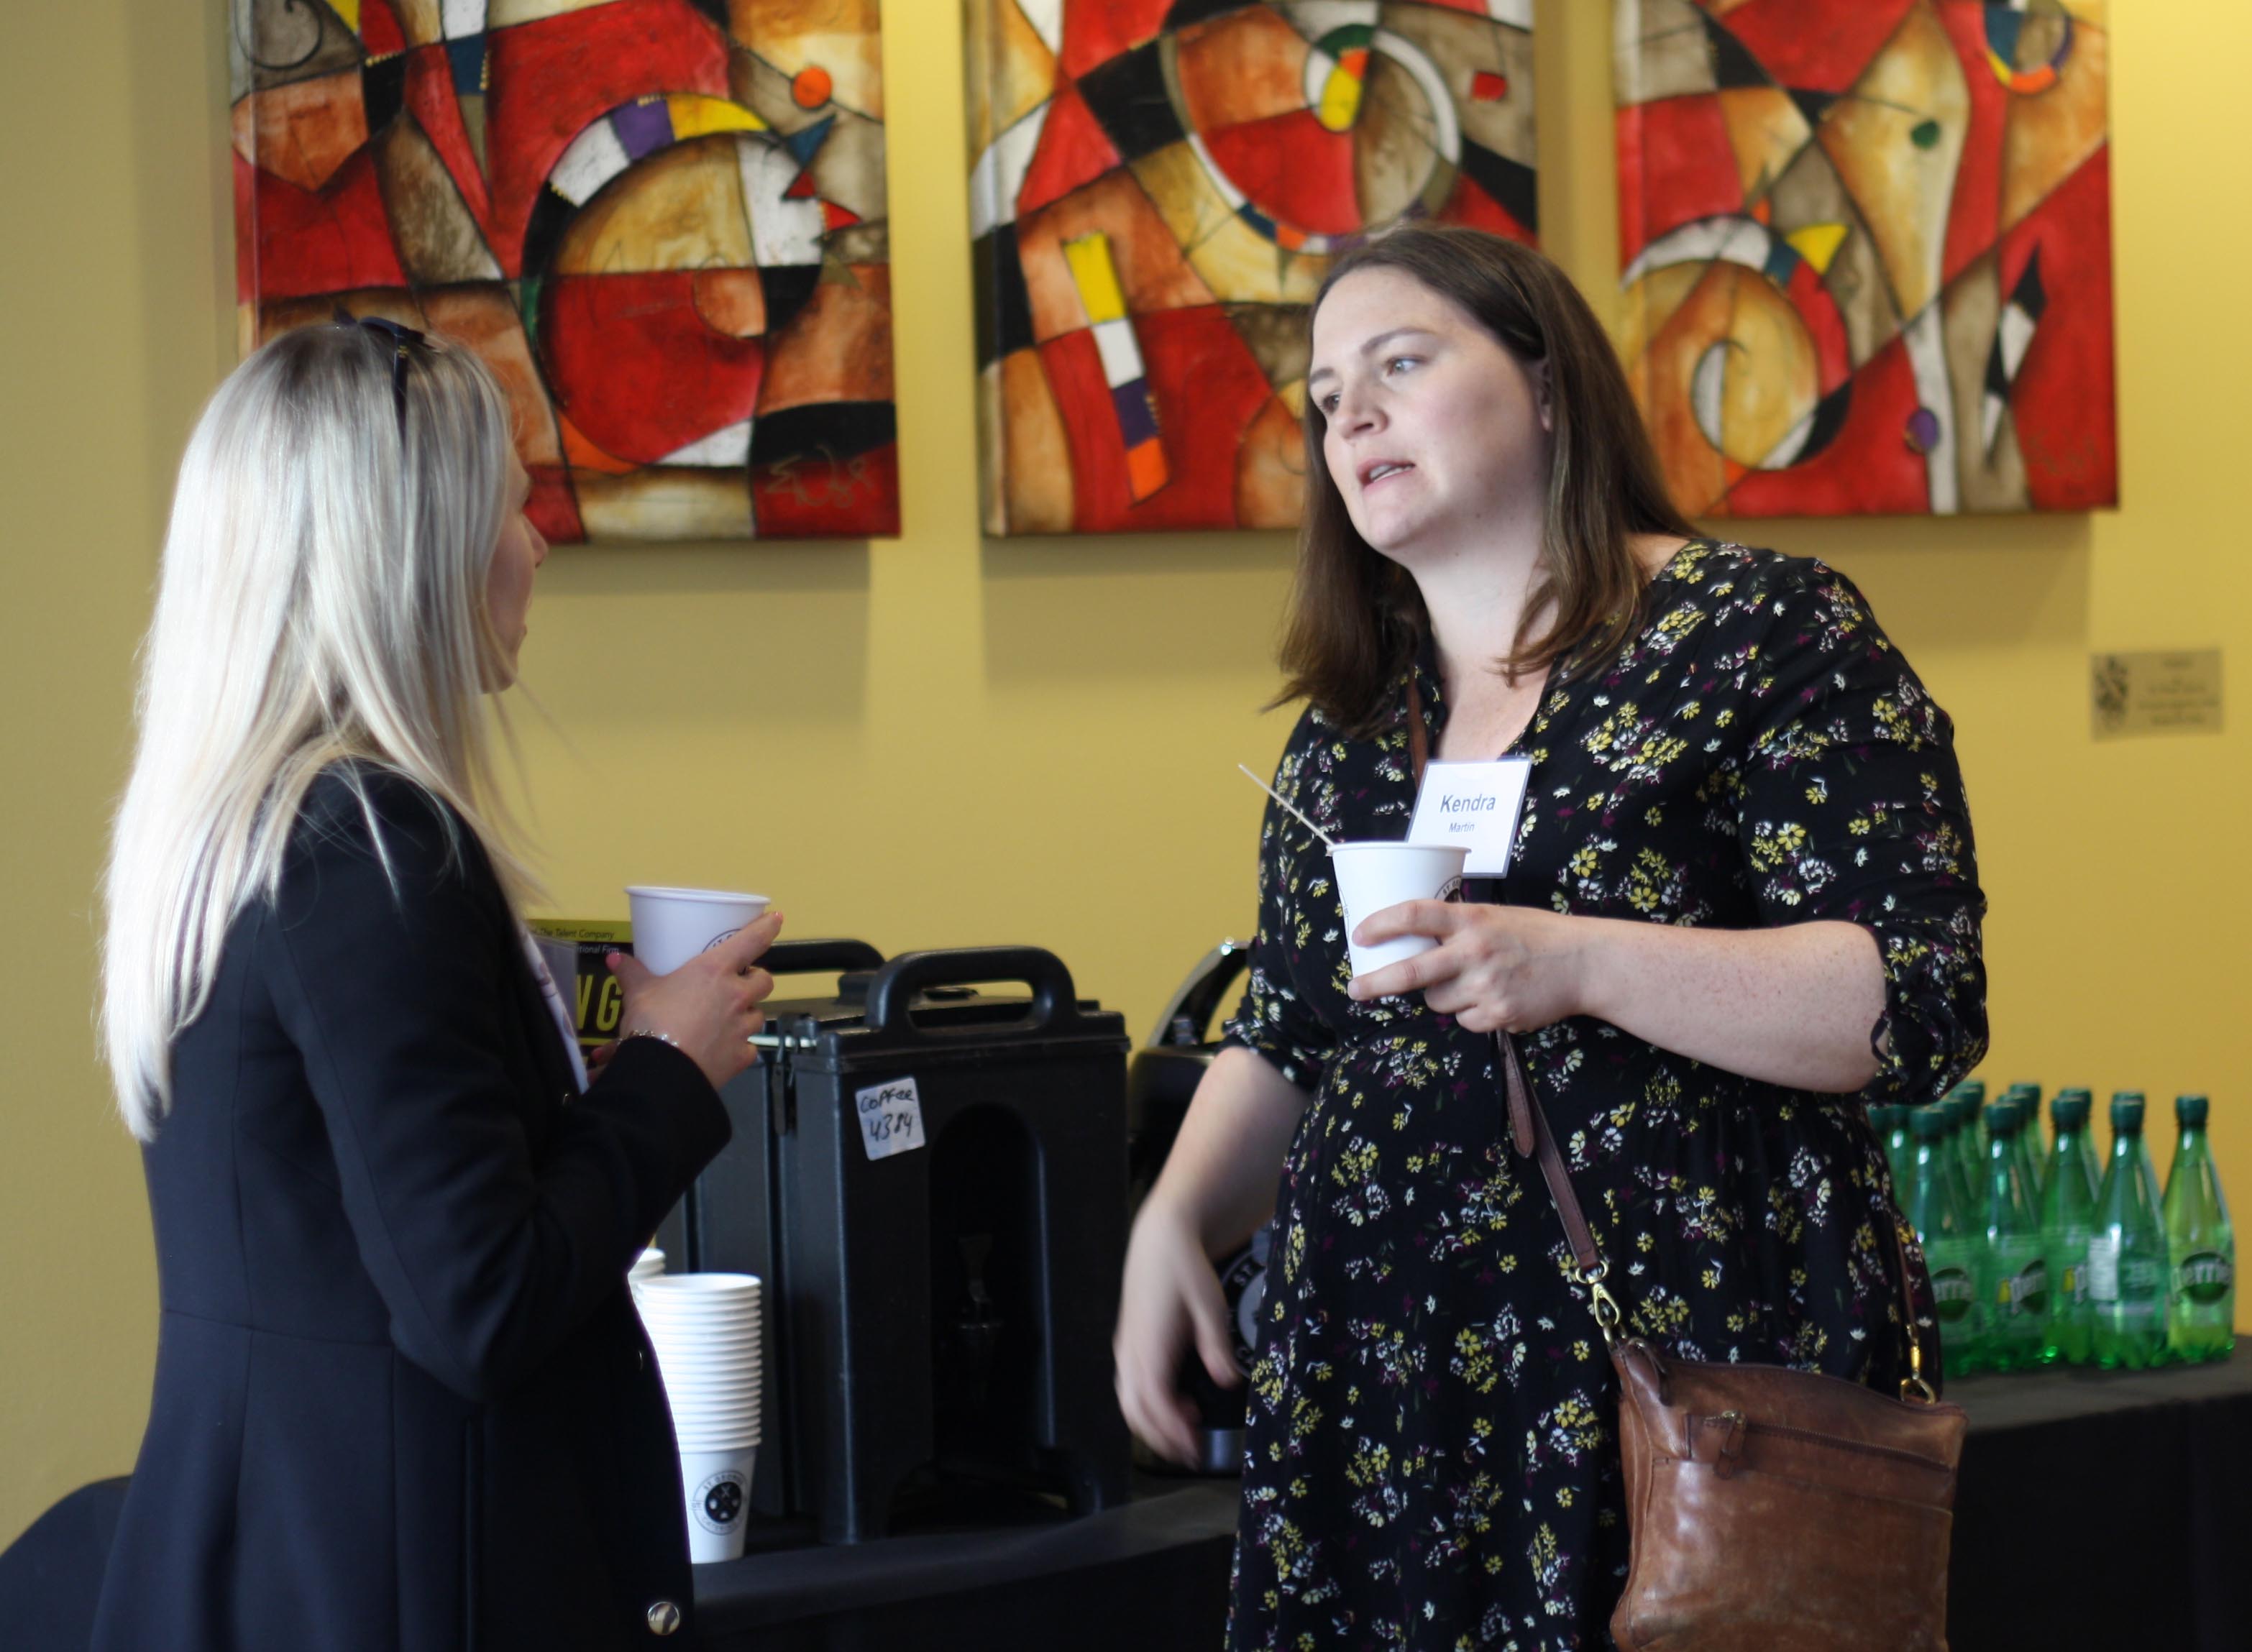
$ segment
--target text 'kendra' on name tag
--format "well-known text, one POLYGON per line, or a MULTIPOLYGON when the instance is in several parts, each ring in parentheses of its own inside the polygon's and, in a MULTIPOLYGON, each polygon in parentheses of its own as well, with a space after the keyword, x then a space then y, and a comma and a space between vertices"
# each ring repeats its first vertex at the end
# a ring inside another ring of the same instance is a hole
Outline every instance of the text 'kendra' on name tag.
POLYGON ((1506 872, 1533 765, 1529 758, 1513 758, 1485 762, 1431 762, 1427 765, 1407 839, 1410 843, 1468 846, 1470 852, 1463 871, 1465 877, 1499 877, 1506 872))
POLYGON ((873 1161, 927 1146, 916 1079, 909 1077, 859 1090, 854 1093, 857 1113, 867 1157, 873 1161))

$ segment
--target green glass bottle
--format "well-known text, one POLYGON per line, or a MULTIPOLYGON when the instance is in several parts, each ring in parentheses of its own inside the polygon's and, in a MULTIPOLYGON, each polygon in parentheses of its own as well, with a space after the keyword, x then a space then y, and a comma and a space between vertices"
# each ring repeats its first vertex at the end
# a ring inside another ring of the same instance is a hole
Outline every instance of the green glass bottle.
POLYGON ((2049 1294, 2043 1357, 2049 1364, 2086 1364, 2093 1359, 2092 1308, 2087 1287, 2087 1261, 2101 1182, 2088 1123, 2093 1100, 2086 1090, 2060 1090, 2050 1107, 2055 1133, 2041 1207, 2041 1221, 2048 1274, 2049 1294))
POLYGON ((1966 1233, 1974 1231, 1984 1202, 1979 1191, 1983 1181, 1984 1164, 1977 1146, 1979 1136, 1978 1121, 1983 1103, 1976 1096, 1957 1093, 1939 1104, 1947 1122, 1945 1146, 1954 1180, 1954 1196, 1966 1233))
POLYGON ((2110 1109, 2114 1141, 2100 1191, 2089 1254, 2089 1281, 2093 1318, 2093 1350, 2096 1364, 2105 1368, 2143 1369, 2163 1364, 2166 1357, 2165 1236, 2156 1175, 2143 1134, 2144 1099, 2139 1091, 2114 1093, 2110 1109))
POLYGON ((1942 1102, 1916 1109, 1913 1116, 1915 1153, 1906 1213, 1922 1246, 1931 1279, 1945 1376, 1960 1376, 1979 1369, 1984 1361, 1984 1315, 1976 1274, 1977 1244, 1957 1197, 1958 1177, 1950 1139, 1951 1110, 1942 1102))
POLYGON ((2233 1225, 2207 1138, 2207 1097, 2192 1094, 2178 1097, 2174 1107, 2180 1129, 2165 1191, 2164 1213, 2169 1263, 2168 1339, 2171 1356, 2191 1363, 2227 1358, 2233 1347, 2234 1291, 2233 1225))
POLYGON ((2045 1342, 2048 1284, 2038 1206, 2029 1195, 2022 1170, 2019 1145, 2031 1097, 2018 1093, 1991 1103, 1984 1111, 1991 1133, 1987 1171, 1982 1181, 1980 1291, 1987 1317, 1987 1363, 1998 1371, 2026 1369, 2040 1364, 2045 1342))
POLYGON ((1984 1173, 1984 1139, 1980 1125, 1985 1101, 1985 1085, 1977 1081, 1966 1081, 1950 1093, 1945 1101, 1954 1129, 1953 1149, 1961 1174, 1961 1186, 1966 1215, 1976 1209, 1975 1190, 1984 1173))
MULTIPOLYGON (((2101 1187, 2104 1163, 2096 1146, 2092 1122, 2092 1093, 2085 1088, 2068 1088, 2057 1092, 2057 1100, 2077 1099, 2081 1121, 2075 1144, 2092 1197, 2101 1187)), ((2053 1103, 2052 1121, 2054 1125, 2055 1115, 2053 1103)), ((2045 1174, 2044 1191, 2048 1184, 2045 1174)))
POLYGON ((2020 1123, 2015 1137, 2020 1169, 2026 1182, 2026 1194, 2035 1211, 2039 1210, 2045 1185, 2045 1170, 2040 1127, 2041 1086, 2033 1083, 2012 1086, 2020 1100, 2020 1123))

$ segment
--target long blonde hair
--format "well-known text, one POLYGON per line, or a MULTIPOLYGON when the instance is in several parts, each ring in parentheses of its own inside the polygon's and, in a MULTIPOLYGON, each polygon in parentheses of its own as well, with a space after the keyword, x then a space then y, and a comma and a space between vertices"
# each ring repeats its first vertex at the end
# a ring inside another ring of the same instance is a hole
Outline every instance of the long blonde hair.
POLYGON ((353 760, 396 770, 452 807, 488 851, 512 901, 526 885, 492 774, 484 686, 507 680, 485 608, 486 576, 504 519, 511 427, 507 400, 490 373, 469 351, 436 338, 396 339, 342 323, 283 333, 244 361, 212 394, 185 451, 165 544, 154 618, 142 649, 136 758, 116 816, 104 886, 101 1038, 122 1115, 136 1136, 149 1141, 170 1105, 170 1045, 206 1006, 229 927, 246 905, 276 895, 286 847, 307 789, 325 767, 353 760))

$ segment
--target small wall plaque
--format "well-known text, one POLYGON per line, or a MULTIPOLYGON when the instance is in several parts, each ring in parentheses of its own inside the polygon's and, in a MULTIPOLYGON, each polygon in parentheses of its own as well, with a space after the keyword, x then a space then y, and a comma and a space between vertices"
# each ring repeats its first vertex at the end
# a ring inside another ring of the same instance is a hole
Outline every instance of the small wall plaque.
POLYGON ((2219 649, 2096 654, 2090 656, 2091 729, 2096 740, 2171 732, 2219 732, 2222 727, 2222 656, 2219 649))

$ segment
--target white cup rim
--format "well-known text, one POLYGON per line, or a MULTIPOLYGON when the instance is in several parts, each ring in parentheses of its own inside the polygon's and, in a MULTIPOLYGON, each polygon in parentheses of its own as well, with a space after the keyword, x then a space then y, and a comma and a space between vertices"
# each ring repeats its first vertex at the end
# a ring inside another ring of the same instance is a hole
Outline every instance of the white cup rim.
POLYGON ((685 886, 640 885, 625 885, 625 892, 630 897, 666 900, 771 905, 769 896, 754 892, 733 891, 685 886))
POLYGON ((1403 840, 1351 840, 1337 842, 1330 845, 1329 852, 1333 856, 1341 853, 1378 850, 1395 852, 1404 851, 1457 855, 1466 859, 1471 851, 1469 846, 1457 844, 1417 843, 1403 840))
POLYGON ((643 1288, 654 1288, 661 1297, 725 1302, 762 1295, 762 1281, 756 1275, 682 1273, 669 1273, 643 1276, 643 1288))

